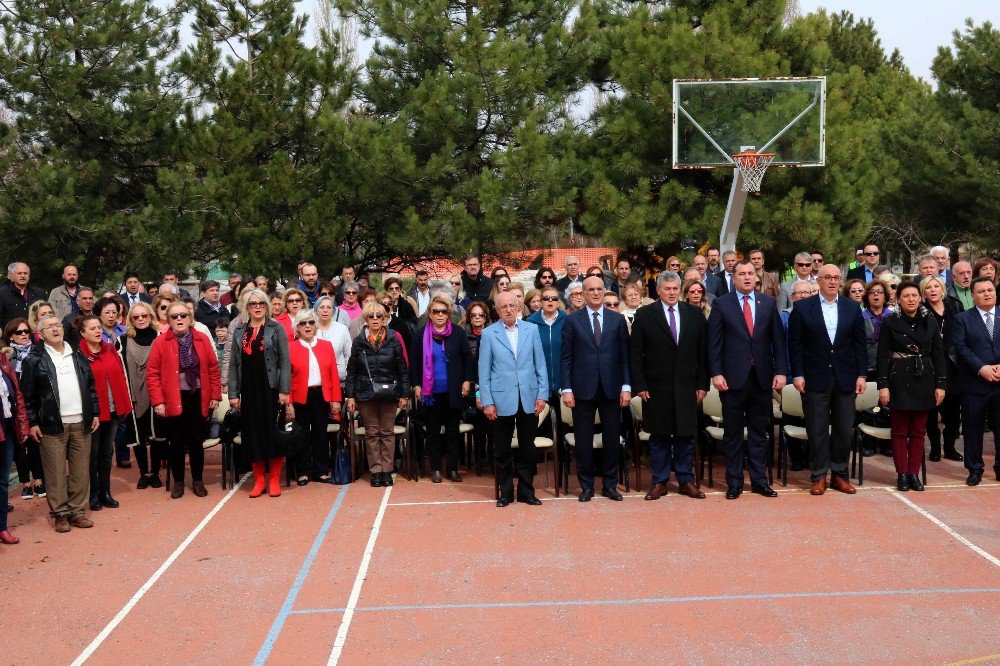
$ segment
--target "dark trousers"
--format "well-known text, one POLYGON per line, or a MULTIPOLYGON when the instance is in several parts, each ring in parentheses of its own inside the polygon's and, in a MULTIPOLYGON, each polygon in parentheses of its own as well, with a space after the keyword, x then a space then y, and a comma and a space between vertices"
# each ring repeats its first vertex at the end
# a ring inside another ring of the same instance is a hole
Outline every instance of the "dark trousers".
POLYGON ((952 451, 958 437, 961 420, 961 399, 953 390, 949 390, 940 406, 928 413, 927 428, 927 436, 930 441, 932 449, 940 450, 943 437, 945 451, 952 451), (939 421, 943 426, 943 434, 939 427, 939 421))
POLYGON ((671 468, 675 473, 678 484, 695 482, 693 471, 695 449, 693 437, 651 434, 649 441, 650 464, 653 484, 665 483, 669 480, 671 468))
POLYGON ((116 432, 114 444, 115 452, 115 460, 119 463, 126 463, 130 461, 131 452, 129 447, 126 435, 126 423, 120 418, 118 428, 116 432))
POLYGON ((115 446, 115 441, 121 419, 117 415, 113 415, 109 421, 102 421, 97 431, 92 434, 92 441, 90 453, 90 491, 92 495, 110 492, 110 481, 112 462, 115 446))
MULTIPOLYGON (((993 387, 987 394, 967 394, 962 397, 962 421, 963 425, 964 461, 965 468, 971 472, 982 474, 984 469, 983 450, 983 438, 985 423, 988 418, 992 424, 994 429, 995 446, 1000 436, 996 429, 1000 423, 1000 387, 993 387)), ((1000 456, 996 456, 993 469, 1000 475, 1000 456)))
POLYGON ((856 394, 854 390, 842 391, 832 382, 827 391, 811 391, 807 389, 802 398, 803 408, 809 442, 808 447, 809 465, 813 482, 826 477, 829 472, 848 479, 848 463, 856 411, 855 406, 856 394))
POLYGON ((731 389, 719 393, 722 405, 724 430, 723 447, 726 460, 726 475, 728 488, 742 488, 744 483, 744 458, 748 458, 750 480, 753 485, 767 485, 766 474, 768 431, 772 409, 771 386, 762 387, 755 372, 751 371, 746 385, 740 389, 731 389), (745 427, 747 431, 747 439, 742 435, 745 427))
POLYGON ((509 416, 498 416, 493 422, 493 446, 497 480, 499 487, 500 497, 510 500, 514 499, 514 475, 518 477, 517 499, 525 500, 535 497, 533 479, 536 472, 536 451, 534 442, 537 429, 537 416, 533 413, 527 413, 520 404, 517 414, 509 416), (511 448, 512 439, 516 427, 519 446, 516 450, 511 448))
POLYGON ((891 440, 894 462, 897 474, 919 474, 923 459, 928 413, 923 411, 913 411, 894 409, 890 411, 891 427, 891 440))
POLYGON ((127 426, 130 431, 137 427, 138 431, 132 434, 127 438, 136 443, 134 452, 140 475, 144 476, 151 474, 158 477, 161 463, 166 457, 166 442, 159 439, 153 441, 153 417, 161 431, 159 435, 163 436, 163 429, 162 420, 154 415, 151 406, 144 414, 126 417, 127 426))
POLYGON ((182 410, 179 416, 164 419, 164 426, 169 443, 168 459, 171 473, 175 483, 183 484, 185 477, 184 465, 185 453, 189 455, 192 480, 201 481, 204 467, 204 444, 206 429, 206 418, 202 415, 200 390, 193 391, 181 391, 181 402, 182 410))
POLYGON ((445 393, 434 393, 433 398, 433 404, 423 405, 427 447, 431 471, 442 471, 442 453, 446 456, 447 471, 457 471, 460 446, 459 432, 460 410, 451 407, 449 395, 445 393), (443 426, 445 431, 444 435, 440 432, 443 426))
POLYGON ((322 387, 309 387, 305 403, 294 403, 295 419, 305 436, 305 443, 296 456, 294 462, 294 474, 300 478, 304 476, 317 480, 319 476, 330 474, 331 468, 330 450, 327 429, 330 419, 330 403, 323 398, 322 387))
POLYGON ((39 445, 34 441, 29 439, 25 444, 15 444, 14 448, 13 459, 14 464, 17 468, 19 482, 23 484, 27 484, 33 479, 36 481, 44 481, 44 476, 39 445))
POLYGON ((594 398, 587 400, 576 398, 576 405, 573 409, 573 416, 578 480, 583 491, 593 491, 595 482, 594 471, 594 452, 593 445, 595 426, 595 415, 599 414, 602 426, 603 455, 603 489, 608 490, 616 490, 618 479, 618 467, 620 454, 621 420, 620 404, 618 398, 607 398, 599 384, 594 398))
POLYGON ((13 419, 4 419, 3 428, 6 438, 0 442, 0 531, 8 530, 7 514, 10 471, 16 446, 16 432, 13 419))

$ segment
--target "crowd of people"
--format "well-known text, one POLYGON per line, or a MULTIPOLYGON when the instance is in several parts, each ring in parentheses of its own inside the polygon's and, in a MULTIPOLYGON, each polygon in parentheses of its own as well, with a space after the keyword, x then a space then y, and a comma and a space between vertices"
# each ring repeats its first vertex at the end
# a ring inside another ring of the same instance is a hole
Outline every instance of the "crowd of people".
MULTIPOLYGON (((765 269, 765 253, 709 250, 685 265, 673 256, 653 280, 622 257, 611 271, 567 257, 562 276, 546 266, 524 283, 499 266, 486 276, 479 256, 464 256, 461 271, 438 280, 419 269, 409 290, 399 276, 386 276, 378 289, 348 266, 333 281, 323 282, 315 265, 300 261, 297 278, 282 287, 263 277, 203 281, 194 299, 171 272, 159 284, 144 284, 136 273, 124 274, 120 288, 98 292, 80 284, 77 267, 65 266, 60 285, 46 293, 32 284, 30 267, 14 262, 0 291, 3 470, 16 466, 22 499, 46 498, 58 533, 92 526, 94 512, 120 507, 110 488, 112 467, 138 467, 137 489, 161 488, 164 468, 172 499, 184 497, 188 468, 192 495, 205 497, 203 443, 222 414, 236 415, 243 450, 254 481, 249 497, 280 496, 282 469, 300 486, 333 481, 329 424, 354 419, 364 427, 364 450, 372 487, 392 485, 399 460, 396 425, 408 409, 419 428, 433 483, 460 482, 461 422, 471 425, 476 457, 492 450, 501 508, 515 501, 539 505, 533 482, 537 459, 534 440, 551 409, 558 441, 572 427, 580 501, 591 501, 600 477, 602 497, 623 499, 617 488, 622 440, 635 433, 634 413, 649 436, 650 501, 664 496, 672 472, 683 496, 705 498, 694 475, 695 440, 706 423, 700 405, 710 390, 720 393, 728 499, 741 497, 747 469, 752 493, 776 498, 765 474, 774 395, 790 384, 801 394, 808 442, 788 449, 792 470, 809 470, 813 496, 831 489, 854 494, 848 471, 858 395, 877 385, 880 417, 892 430, 888 444, 865 440, 862 455, 892 455, 900 491, 924 490, 918 474, 929 439, 929 461, 964 461, 970 485, 978 485, 984 472, 983 433, 1000 419, 1000 331, 996 330, 998 264, 990 258, 952 263, 949 249, 937 246, 916 261, 917 274, 907 279, 884 265, 878 244, 869 243, 845 276, 819 252, 796 253, 787 280, 765 269), (286 421, 296 421, 305 441, 293 451, 280 434, 286 421)), ((0 542, 18 543, 7 524, 8 502, 2 502, 0 542)), ((0 474, 6 497, 9 473, 0 474)))

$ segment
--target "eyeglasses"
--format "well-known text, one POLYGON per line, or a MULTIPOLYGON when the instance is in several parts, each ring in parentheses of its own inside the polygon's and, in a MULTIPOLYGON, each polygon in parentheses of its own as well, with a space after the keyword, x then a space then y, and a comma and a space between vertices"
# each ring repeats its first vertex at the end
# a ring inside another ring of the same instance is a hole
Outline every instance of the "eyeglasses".
POLYGON ((385 315, 377 314, 371 314, 366 317, 366 319, 374 319, 381 320, 384 316, 385 315))
POLYGON ((885 291, 881 289, 872 289, 869 293, 870 296, 874 296, 876 295, 883 296, 885 295, 885 291))
POLYGON ((449 283, 453 286, 457 286, 455 287, 461 286, 461 282, 459 281, 452 281, 449 283))
POLYGON ((12 334, 15 335, 30 335, 31 331, 27 329, 19 329, 14 331, 12 334))
POLYGON ((620 303, 620 302, 616 301, 614 302, 605 302, 603 306, 611 308, 615 308, 619 307, 620 303))
POLYGON ((132 315, 131 318, 134 321, 149 319, 149 315, 145 313, 139 313, 141 314, 132 315))
POLYGON ((175 320, 183 320, 189 318, 189 314, 185 313, 175 313, 169 315, 170 319, 175 320))
POLYGON ((387 288, 388 291, 398 291, 402 288, 401 287, 397 285, 392 285, 387 288))
POLYGON ((355 295, 359 293, 357 290, 345 290, 344 293, 346 295, 355 295))
POLYGON ((674 268, 678 268, 680 267, 680 263, 679 262, 677 263, 673 263, 669 264, 669 267, 674 268))
POLYGON ((484 318, 487 316, 483 313, 479 312, 473 312, 475 313, 470 313, 469 316, 471 318, 484 318))
POLYGON ((265 307, 267 303, 258 301, 256 302, 248 302, 247 305, 249 307, 265 307))
POLYGON ((583 292, 581 291, 575 291, 570 294, 570 297, 581 297, 583 296, 583 292))
POLYGON ((812 263, 817 264, 822 264, 826 261, 822 258, 813 258, 812 263))
POLYGON ((795 266, 800 267, 807 268, 811 267, 813 262, 796 262, 795 266))
POLYGON ((829 281, 833 281, 838 282, 842 280, 842 277, 838 275, 829 275, 825 276, 821 276, 820 279, 823 279, 829 281))
POLYGON ((431 314, 448 314, 449 310, 445 309, 436 308, 431 310, 431 314))
POLYGON ((170 307, 167 305, 162 305, 158 307, 159 312, 160 311, 164 311, 168 309, 170 307))
POLYGON ((881 255, 880 254, 879 250, 874 252, 864 252, 864 255, 867 256, 872 257, 881 255))
POLYGON ((865 289, 861 288, 853 288, 849 290, 850 295, 851 294, 863 294, 865 289))
POLYGON ((888 287, 890 291, 896 291, 898 285, 890 284, 888 287))
POLYGON ((287 298, 286 303, 302 303, 304 302, 302 298, 295 297, 291 298, 287 298))
POLYGON ((556 296, 542 296, 540 300, 550 302, 558 301, 560 299, 556 296))
POLYGON ((300 322, 296 325, 301 326, 315 326, 317 321, 313 320, 305 320, 300 322))

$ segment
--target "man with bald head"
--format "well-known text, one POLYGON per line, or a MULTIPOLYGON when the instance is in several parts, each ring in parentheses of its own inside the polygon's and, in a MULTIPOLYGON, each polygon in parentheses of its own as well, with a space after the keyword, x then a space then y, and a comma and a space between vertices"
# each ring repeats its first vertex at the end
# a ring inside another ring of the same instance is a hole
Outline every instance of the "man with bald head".
POLYGON ((627 323, 623 315, 603 307, 605 287, 602 277, 591 276, 583 281, 585 306, 566 317, 561 340, 561 371, 563 403, 573 411, 577 473, 581 488, 579 502, 589 502, 594 494, 594 436, 595 416, 599 413, 602 424, 603 472, 603 496, 616 501, 624 499, 617 489, 619 459, 621 448, 621 409, 629 404, 631 397, 627 323))
POLYGON ((78 311, 77 296, 80 290, 79 279, 79 273, 77 267, 72 265, 67 265, 62 271, 62 285, 51 290, 47 299, 59 319, 63 319, 71 313, 78 311))
POLYGON ((837 265, 827 264, 820 269, 818 279, 820 294, 796 302, 790 314, 788 330, 791 371, 794 387, 801 393, 808 437, 808 454, 812 485, 810 492, 814 497, 825 493, 830 472, 829 486, 840 492, 854 494, 857 490, 849 483, 848 463, 855 416, 855 396, 865 391, 867 371, 867 337, 859 303, 839 295, 843 277, 837 265))
POLYGON ((29 283, 30 275, 30 268, 24 262, 16 262, 8 265, 8 281, 0 289, 0 326, 6 326, 7 323, 16 318, 27 318, 29 305, 38 300, 45 300, 46 296, 45 292, 29 283))

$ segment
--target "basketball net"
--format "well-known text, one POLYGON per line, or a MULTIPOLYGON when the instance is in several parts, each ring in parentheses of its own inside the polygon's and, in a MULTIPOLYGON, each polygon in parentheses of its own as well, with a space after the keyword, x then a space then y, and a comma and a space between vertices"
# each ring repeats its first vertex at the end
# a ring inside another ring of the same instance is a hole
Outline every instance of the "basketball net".
POLYGON ((742 184, 742 190, 746 192, 759 192, 764 174, 777 155, 773 153, 757 153, 750 151, 746 151, 732 155, 736 165, 743 177, 742 184))

